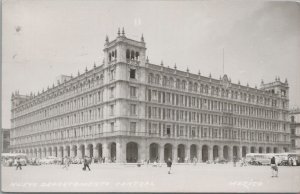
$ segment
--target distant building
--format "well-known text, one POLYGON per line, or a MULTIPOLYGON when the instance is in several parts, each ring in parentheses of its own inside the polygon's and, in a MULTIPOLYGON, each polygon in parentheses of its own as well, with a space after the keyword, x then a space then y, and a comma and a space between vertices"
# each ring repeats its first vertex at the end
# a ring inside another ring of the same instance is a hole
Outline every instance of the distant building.
POLYGON ((10 140, 10 130, 8 129, 2 129, 2 137, 1 135, 2 141, 2 153, 7 153, 9 152, 10 140))
POLYGON ((291 151, 295 152, 300 153, 300 108, 296 108, 298 109, 292 109, 290 112, 290 118, 291 124, 290 122, 291 136, 291 151))
POLYGON ((62 156, 81 157, 85 156, 96 157, 104 157, 109 161, 123 162, 152 161, 157 160, 161 162, 171 158, 176 162, 190 161, 196 158, 201 161, 213 160, 217 158, 230 160, 243 157, 248 153, 265 153, 288 152, 290 147, 289 110, 289 88, 287 80, 282 82, 277 76, 274 82, 268 83, 262 82, 260 88, 241 85, 240 83, 232 83, 229 77, 225 75, 217 79, 192 72, 178 70, 175 64, 174 69, 162 64, 151 64, 146 56, 146 46, 143 35, 139 41, 126 38, 124 31, 111 41, 106 37, 104 50, 105 58, 102 65, 94 67, 75 77, 60 77, 56 85, 36 95, 23 96, 16 92, 12 94, 11 145, 14 152, 23 152, 32 157, 62 156))

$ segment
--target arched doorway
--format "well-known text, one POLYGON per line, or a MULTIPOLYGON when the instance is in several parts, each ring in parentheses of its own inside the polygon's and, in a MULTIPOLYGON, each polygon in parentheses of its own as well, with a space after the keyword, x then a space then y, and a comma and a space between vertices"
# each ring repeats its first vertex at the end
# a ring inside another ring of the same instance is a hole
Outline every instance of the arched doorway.
POLYGON ((250 150, 251 153, 255 153, 255 147, 252 146, 250 150))
POLYGON ((219 158, 219 149, 217 145, 214 145, 213 148, 213 160, 217 160, 215 159, 219 158))
POLYGON ((266 148, 266 153, 270 153, 271 152, 271 148, 269 147, 266 148))
POLYGON ((78 157, 77 154, 77 149, 78 149, 76 145, 75 144, 72 148, 73 154, 74 157, 78 157))
POLYGON ((172 159, 172 145, 168 143, 169 144, 165 144, 164 149, 164 159, 166 162, 169 158, 172 159))
POLYGON ((61 157, 61 159, 64 155, 64 150, 62 146, 60 147, 59 148, 59 154, 60 152, 59 157, 61 157))
POLYGON ((263 153, 263 148, 261 147, 259 147, 259 153, 263 153))
POLYGON ((179 163, 183 163, 185 160, 185 145, 181 144, 179 144, 178 147, 177 151, 177 155, 179 160, 178 161, 179 163))
POLYGON ((127 142, 126 149, 126 161, 129 163, 136 163, 138 160, 138 144, 134 142, 129 142, 128 144, 127 142))
POLYGON ((58 150, 57 152, 57 147, 55 147, 53 148, 54 156, 57 157, 58 157, 58 152, 57 154, 58 150))
POLYGON ((42 150, 43 149, 39 148, 38 153, 38 158, 42 158, 42 150))
POLYGON ((66 156, 70 157, 70 146, 66 146, 66 154, 65 152, 66 156))
POLYGON ((278 148, 276 147, 273 148, 273 153, 278 153, 278 148))
POLYGON ((79 150, 80 148, 81 155, 78 157, 83 158, 85 157, 85 145, 81 144, 83 145, 80 145, 79 150))
POLYGON ((202 161, 204 162, 208 161, 208 146, 207 145, 203 145, 202 148, 202 161))
POLYGON ((194 161, 194 159, 197 159, 197 146, 194 144, 193 143, 190 147, 190 161, 194 161))
POLYGON ((115 162, 116 160, 116 144, 114 141, 112 144, 111 142, 110 149, 110 153, 111 159, 110 157, 111 161, 111 162, 115 162))
POLYGON ((238 159, 238 146, 233 146, 233 158, 238 159))
POLYGON ((242 148, 242 157, 246 157, 247 152, 247 148, 248 147, 244 146, 242 148))
POLYGON ((223 157, 225 160, 229 160, 229 149, 227 145, 223 147, 223 157))
POLYGON ((96 147, 98 154, 98 158, 102 158, 102 154, 103 156, 102 151, 102 144, 100 143, 99 142, 96 146, 96 147))
POLYGON ((88 146, 89 153, 89 157, 92 158, 93 156, 93 146, 94 145, 90 144, 88 146))
POLYGON ((150 162, 151 162, 157 161, 158 163, 158 157, 159 159, 158 152, 158 147, 159 147, 157 143, 151 143, 149 147, 149 156, 150 162))
POLYGON ((49 156, 53 156, 52 149, 52 147, 48 147, 48 150, 49 156))

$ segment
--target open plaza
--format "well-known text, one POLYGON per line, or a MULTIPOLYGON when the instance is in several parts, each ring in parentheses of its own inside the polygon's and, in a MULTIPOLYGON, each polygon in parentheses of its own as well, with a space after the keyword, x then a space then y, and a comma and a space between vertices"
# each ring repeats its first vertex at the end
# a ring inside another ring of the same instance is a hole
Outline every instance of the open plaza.
POLYGON ((174 164, 172 167, 172 173, 168 175, 168 170, 165 164, 155 167, 151 164, 138 166, 135 164, 94 164, 90 165, 91 171, 82 171, 83 165, 77 164, 70 165, 68 169, 63 169, 61 165, 24 166, 22 170, 18 170, 14 167, 6 167, 2 166, 2 191, 7 192, 40 192, 44 191, 59 192, 286 192, 300 192, 300 167, 279 166, 279 177, 272 179, 270 166, 238 166, 234 167, 232 163, 222 164, 211 164, 199 163, 197 164, 174 164))

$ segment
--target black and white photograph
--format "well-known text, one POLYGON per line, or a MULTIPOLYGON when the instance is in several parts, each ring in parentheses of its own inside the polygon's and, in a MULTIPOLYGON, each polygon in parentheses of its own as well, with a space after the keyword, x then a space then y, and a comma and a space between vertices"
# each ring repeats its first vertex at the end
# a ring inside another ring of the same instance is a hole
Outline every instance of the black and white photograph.
POLYGON ((2 54, 1 79, 1 191, 18 193, 33 192, 96 192, 199 193, 300 193, 300 6, 299 1, 227 0, 142 0, 88 0, 2 0, 2 54))

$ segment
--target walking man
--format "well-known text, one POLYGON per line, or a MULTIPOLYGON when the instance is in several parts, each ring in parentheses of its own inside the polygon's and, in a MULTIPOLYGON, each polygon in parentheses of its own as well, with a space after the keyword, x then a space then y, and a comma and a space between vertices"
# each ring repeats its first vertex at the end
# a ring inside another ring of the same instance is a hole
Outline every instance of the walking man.
POLYGON ((89 161, 87 158, 87 156, 85 156, 84 159, 84 165, 83 170, 87 170, 85 169, 88 168, 90 172, 89 161))
POLYGON ((171 174, 171 170, 172 162, 170 158, 169 158, 167 162, 167 166, 169 169, 168 174, 171 174))
POLYGON ((278 177, 278 169, 274 155, 271 159, 271 163, 272 177, 278 177))
POLYGON ((68 157, 66 156, 64 159, 63 163, 64 163, 63 169, 64 167, 67 171, 68 170, 69 164, 70 162, 68 157))
POLYGON ((22 170, 20 158, 17 158, 16 164, 17 163, 16 169, 17 171, 19 167, 21 171, 22 170))

